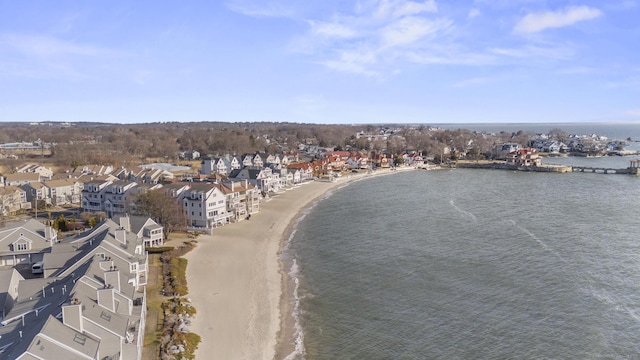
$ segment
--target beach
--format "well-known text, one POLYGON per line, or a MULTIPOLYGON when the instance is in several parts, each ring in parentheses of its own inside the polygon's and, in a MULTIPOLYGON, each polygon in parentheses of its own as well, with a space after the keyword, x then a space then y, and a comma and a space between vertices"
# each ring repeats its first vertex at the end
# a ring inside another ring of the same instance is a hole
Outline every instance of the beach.
POLYGON ((215 229, 212 235, 202 235, 198 237, 198 247, 185 256, 188 260, 187 277, 190 299, 198 311, 190 329, 201 336, 202 340, 196 353, 196 359, 274 359, 277 345, 279 355, 294 349, 291 326, 287 326, 281 331, 282 313, 287 314, 286 285, 285 272, 281 271, 280 253, 287 228, 303 208, 331 189, 367 175, 357 174, 332 182, 313 181, 277 194, 261 204, 261 211, 247 220, 215 229))

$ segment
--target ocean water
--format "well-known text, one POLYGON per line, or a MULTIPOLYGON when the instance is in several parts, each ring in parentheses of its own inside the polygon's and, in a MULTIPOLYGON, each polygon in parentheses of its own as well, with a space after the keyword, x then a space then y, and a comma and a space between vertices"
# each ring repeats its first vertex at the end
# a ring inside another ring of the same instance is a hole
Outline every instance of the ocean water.
POLYGON ((553 174, 491 170, 458 169, 430 171, 419 170, 366 179, 337 190, 314 205, 298 223, 286 250, 294 262, 289 274, 297 281, 295 314, 300 331, 298 351, 289 358, 304 359, 482 359, 510 358, 533 359, 627 359, 640 357, 640 176, 581 173, 553 174))

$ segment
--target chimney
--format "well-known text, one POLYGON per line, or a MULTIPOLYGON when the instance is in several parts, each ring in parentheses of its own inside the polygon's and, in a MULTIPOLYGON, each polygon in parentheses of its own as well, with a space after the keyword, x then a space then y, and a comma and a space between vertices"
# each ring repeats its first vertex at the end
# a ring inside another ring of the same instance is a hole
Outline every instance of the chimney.
POLYGON ((49 226, 45 226, 44 231, 44 236, 46 241, 48 242, 52 241, 53 237, 53 233, 54 229, 53 228, 49 226))
POLYGON ((115 313, 115 303, 114 288, 110 287, 105 287, 105 288, 97 290, 97 301, 99 305, 115 313))
POLYGON ((127 231, 131 231, 130 220, 129 216, 128 215, 126 216, 120 217, 119 221, 120 225, 120 227, 127 231))
POLYGON ((235 183, 234 181, 230 181, 230 187, 231 191, 235 191, 234 187, 235 183))
POLYGON ((99 266, 104 272, 113 268, 113 262, 111 259, 107 258, 99 262, 99 266))
POLYGON ((120 275, 119 271, 114 265, 114 267, 104 273, 104 278, 105 286, 110 287, 114 289, 119 292, 120 290, 120 275))
POLYGON ((80 332, 83 332, 83 327, 82 304, 76 299, 72 299, 70 304, 62 306, 63 324, 64 324, 80 332))
POLYGON ((125 245, 126 245, 126 230, 122 228, 120 228, 115 230, 115 237, 116 241, 117 241, 125 245))
POLYGON ((243 185, 245 188, 246 190, 248 187, 248 179, 243 179, 242 182, 243 180, 243 185))

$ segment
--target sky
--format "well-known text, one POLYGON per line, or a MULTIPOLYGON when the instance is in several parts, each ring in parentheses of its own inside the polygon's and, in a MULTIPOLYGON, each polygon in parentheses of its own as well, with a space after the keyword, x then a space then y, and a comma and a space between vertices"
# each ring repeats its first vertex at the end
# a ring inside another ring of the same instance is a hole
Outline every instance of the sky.
POLYGON ((338 124, 384 123, 496 123, 617 122, 640 121, 640 0, 482 0, 420 1, 398 0, 234 0, 184 1, 140 0, 132 1, 0 0, 0 121, 87 121, 119 123, 210 121, 238 122, 253 121, 338 124))

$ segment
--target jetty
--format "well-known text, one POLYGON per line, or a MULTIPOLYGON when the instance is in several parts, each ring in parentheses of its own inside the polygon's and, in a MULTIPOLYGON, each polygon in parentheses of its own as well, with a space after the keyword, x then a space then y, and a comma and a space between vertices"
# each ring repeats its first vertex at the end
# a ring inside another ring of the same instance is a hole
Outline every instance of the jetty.
POLYGON ((566 173, 571 172, 580 172, 606 174, 615 174, 640 175, 640 159, 635 159, 630 161, 630 166, 626 168, 593 167, 587 166, 557 165, 549 164, 545 164, 534 166, 521 166, 509 164, 503 162, 471 161, 460 161, 450 164, 450 167, 465 168, 488 169, 508 170, 519 171, 546 172, 566 173))
POLYGON ((493 161, 492 162, 482 161, 458 161, 450 164, 450 167, 484 169, 504 170, 521 171, 567 173, 573 171, 571 166, 569 166, 545 164, 537 166, 522 166, 493 161))

